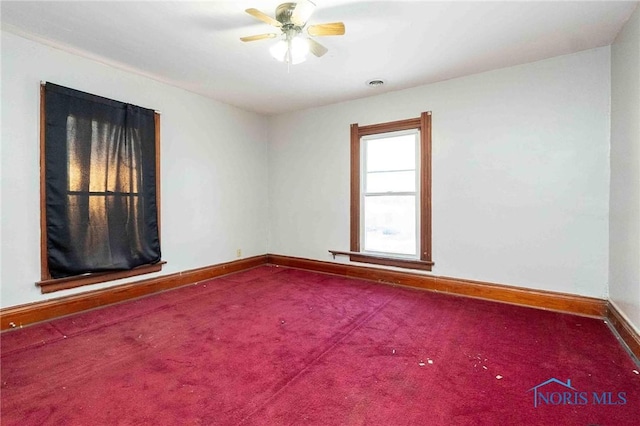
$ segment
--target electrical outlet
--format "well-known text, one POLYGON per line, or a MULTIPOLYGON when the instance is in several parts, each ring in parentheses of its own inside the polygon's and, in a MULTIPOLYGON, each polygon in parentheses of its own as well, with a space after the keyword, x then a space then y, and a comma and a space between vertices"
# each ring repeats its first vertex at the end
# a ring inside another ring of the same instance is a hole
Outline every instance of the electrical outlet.
POLYGON ((241 249, 237 249, 236 255, 238 258, 242 256, 242 252, 241 249))

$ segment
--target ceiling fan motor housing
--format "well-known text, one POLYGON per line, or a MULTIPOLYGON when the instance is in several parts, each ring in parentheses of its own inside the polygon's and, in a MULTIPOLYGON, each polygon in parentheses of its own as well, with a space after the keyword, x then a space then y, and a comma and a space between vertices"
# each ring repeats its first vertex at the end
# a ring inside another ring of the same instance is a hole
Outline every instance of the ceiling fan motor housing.
POLYGON ((276 20, 283 24, 283 27, 290 26, 295 26, 291 21, 292 15, 296 7, 296 3, 288 2, 279 5, 276 9, 275 16, 276 16, 276 20))

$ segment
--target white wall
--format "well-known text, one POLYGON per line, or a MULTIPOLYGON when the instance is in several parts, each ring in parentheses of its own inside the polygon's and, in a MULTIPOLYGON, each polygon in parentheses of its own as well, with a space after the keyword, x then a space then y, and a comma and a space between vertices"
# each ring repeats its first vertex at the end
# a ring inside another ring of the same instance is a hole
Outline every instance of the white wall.
POLYGON ((609 269, 610 297, 615 304, 640 333, 640 7, 637 7, 634 13, 617 37, 612 47, 612 89, 611 162, 609 269))
POLYGON ((427 110, 433 111, 433 274, 605 298, 608 294, 608 252, 610 47, 604 47, 575 54, 358 100, 273 117, 269 126, 269 253, 331 261, 328 249, 349 250, 349 125, 356 122, 363 125, 415 117, 427 110))
MULTIPOLYGON (((273 253, 331 261, 326 250, 349 248, 349 124, 357 122, 364 125, 419 116, 420 111, 433 110, 433 230, 434 274, 607 298, 609 258, 609 143, 610 51, 607 47, 350 102, 267 118, 3 32, 2 37, 2 162, 0 306, 11 306, 88 290, 76 289, 43 296, 34 284, 39 278, 39 200, 38 141, 39 81, 44 80, 162 111, 162 222, 163 258, 169 262, 159 275, 234 260, 237 247, 246 256, 273 253)), ((132 280, 90 286, 100 288, 132 280)), ((625 295, 629 290, 616 286, 625 295)))
POLYGON ((1 98, 2 116, 1 147, 2 151, 1 260, 0 264, 1 306, 6 307, 86 291, 90 288, 81 288, 42 296, 34 283, 40 279, 39 182, 39 82, 43 80, 114 99, 132 103, 161 111, 161 175, 162 257, 167 263, 161 273, 90 287, 95 289, 149 277, 206 266, 236 259, 236 250, 241 247, 243 258, 266 253, 267 227, 264 215, 267 208, 267 121, 265 117, 238 109, 164 84, 2 32, 2 55, 1 98))

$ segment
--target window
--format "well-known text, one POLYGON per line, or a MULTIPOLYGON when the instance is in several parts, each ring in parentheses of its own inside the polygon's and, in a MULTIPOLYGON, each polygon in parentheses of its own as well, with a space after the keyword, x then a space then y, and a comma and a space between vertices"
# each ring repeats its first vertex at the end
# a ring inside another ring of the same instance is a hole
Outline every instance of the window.
POLYGON ((419 133, 416 129, 407 131, 383 133, 364 136, 360 139, 361 150, 360 203, 362 210, 360 217, 360 247, 363 252, 378 253, 410 258, 417 258, 419 251, 417 233, 419 226, 419 217, 420 203, 417 195, 420 183, 418 179, 419 133))
POLYGON ((351 221, 350 252, 330 251, 334 254, 349 255, 352 261, 371 263, 406 268, 430 270, 433 265, 431 251, 431 112, 424 112, 419 118, 365 126, 351 124, 351 221))
POLYGON ((159 116, 154 111, 100 97, 49 83, 41 87, 41 280, 38 284, 44 293, 99 282, 107 281, 161 270, 159 226, 159 116))

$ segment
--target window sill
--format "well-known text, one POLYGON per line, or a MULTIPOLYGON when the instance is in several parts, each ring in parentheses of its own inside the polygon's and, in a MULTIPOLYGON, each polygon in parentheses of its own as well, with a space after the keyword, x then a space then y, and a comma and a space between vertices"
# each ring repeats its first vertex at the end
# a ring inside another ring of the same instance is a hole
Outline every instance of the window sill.
POLYGON ((431 271, 434 264, 434 262, 421 260, 409 259, 380 255, 376 255, 368 253, 344 251, 328 250, 335 257, 337 255, 349 256, 350 260, 354 262, 366 263, 410 269, 416 269, 420 270, 431 271))
POLYGON ((161 271, 165 261, 161 261, 150 265, 143 265, 130 270, 86 274, 77 276, 53 279, 43 280, 35 283, 41 288, 41 293, 44 294, 62 290, 74 288, 87 285, 110 281, 161 271))

